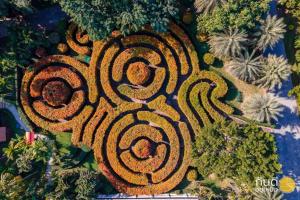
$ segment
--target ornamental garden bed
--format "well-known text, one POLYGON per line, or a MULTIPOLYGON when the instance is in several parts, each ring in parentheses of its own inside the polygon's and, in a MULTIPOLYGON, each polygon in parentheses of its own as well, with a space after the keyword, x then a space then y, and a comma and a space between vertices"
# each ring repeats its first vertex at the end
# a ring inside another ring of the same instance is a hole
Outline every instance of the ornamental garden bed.
POLYGON ((99 40, 91 42, 88 35, 74 24, 70 25, 67 33, 66 44, 60 44, 58 50, 62 53, 41 58, 31 68, 24 72, 19 92, 22 109, 30 121, 36 126, 61 135, 71 133, 72 144, 81 147, 87 147, 93 150, 98 167, 105 176, 118 191, 129 194, 153 194, 169 192, 186 179, 186 173, 191 178, 195 172, 191 164, 191 154, 192 142, 203 127, 226 118, 235 111, 224 102, 228 89, 226 82, 216 73, 203 69, 199 61, 197 52, 188 34, 181 25, 172 23, 167 33, 159 34, 149 28, 125 37, 114 31, 107 40, 99 40))

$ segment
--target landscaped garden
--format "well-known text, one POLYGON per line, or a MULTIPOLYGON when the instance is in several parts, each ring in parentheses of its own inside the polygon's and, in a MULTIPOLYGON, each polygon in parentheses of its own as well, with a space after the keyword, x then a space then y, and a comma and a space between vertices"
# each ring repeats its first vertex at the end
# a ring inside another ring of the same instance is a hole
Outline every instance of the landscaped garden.
MULTIPOLYGON (((284 56, 268 53, 284 38, 287 28, 283 18, 269 14, 271 0, 256 1, 248 0, 195 0, 134 1, 126 0, 109 2, 101 0, 24 0, 20 1, 4 0, 0 5, 0 21, 6 34, 2 39, 4 44, 0 49, 0 89, 2 98, 16 106, 23 121, 31 131, 24 136, 20 133, 8 143, 3 150, 0 185, 0 197, 4 199, 92 199, 101 194, 156 195, 165 193, 188 194, 204 199, 264 199, 267 195, 279 200, 284 196, 278 189, 268 186, 268 190, 261 192, 255 191, 258 178, 270 180, 282 173, 275 137, 270 133, 283 116, 284 106, 275 94, 289 78, 294 68, 284 56), (45 10, 50 13, 52 9, 58 9, 63 18, 54 17, 48 22, 42 19, 45 10), (27 134, 36 134, 34 141, 28 140, 27 134)), ((297 94, 297 86, 290 94, 297 94)), ((290 5, 289 9, 297 9, 290 5)))

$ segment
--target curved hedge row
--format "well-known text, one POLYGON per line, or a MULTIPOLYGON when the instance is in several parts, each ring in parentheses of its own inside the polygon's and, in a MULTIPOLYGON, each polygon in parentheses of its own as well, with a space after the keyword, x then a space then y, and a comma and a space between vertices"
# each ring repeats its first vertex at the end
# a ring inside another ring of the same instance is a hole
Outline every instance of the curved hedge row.
POLYGON ((84 33, 80 30, 78 28, 76 24, 72 23, 70 25, 66 34, 66 39, 67 43, 70 47, 72 50, 81 55, 89 55, 91 54, 91 50, 90 49, 87 45, 89 41, 89 36, 86 34, 82 34, 84 33))
MULTIPOLYGON (((200 134, 202 126, 219 120, 232 112, 232 108, 221 102, 227 91, 226 82, 212 72, 200 71, 197 53, 185 31, 176 24, 172 24, 168 33, 158 34, 149 29, 125 37, 116 32, 107 40, 95 41, 90 45, 89 37, 72 23, 67 33, 67 42, 70 48, 79 54, 92 55, 88 65, 68 56, 60 55, 50 56, 36 63, 33 70, 26 71, 22 80, 21 97, 21 103, 26 114, 33 123, 41 127, 54 132, 72 130, 72 143, 78 146, 83 145, 93 148, 96 159, 102 172, 115 187, 118 191, 129 194, 155 194, 168 192, 177 186, 186 175, 190 164, 191 143, 194 134, 200 134)), ((190 180, 196 176, 192 174, 190 180)))

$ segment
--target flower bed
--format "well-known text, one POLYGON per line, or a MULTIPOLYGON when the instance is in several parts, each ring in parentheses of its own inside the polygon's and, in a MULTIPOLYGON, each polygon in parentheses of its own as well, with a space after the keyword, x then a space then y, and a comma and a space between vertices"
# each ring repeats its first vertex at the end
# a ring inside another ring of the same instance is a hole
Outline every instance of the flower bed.
POLYGON ((233 112, 232 108, 222 102, 222 98, 226 95, 228 89, 225 81, 213 73, 200 70, 197 53, 189 38, 183 29, 176 24, 172 24, 168 33, 158 34, 149 29, 126 37, 119 34, 114 34, 106 40, 93 42, 92 49, 88 36, 72 24, 67 33, 67 43, 71 49, 79 54, 91 55, 90 62, 86 64, 66 55, 55 55, 44 58, 35 64, 33 70, 26 71, 23 77, 21 91, 21 103, 28 118, 36 125, 51 131, 72 131, 72 143, 77 146, 86 145, 94 150, 94 154, 101 171, 120 192, 131 194, 155 194, 168 192, 177 186, 186 175, 191 162, 191 144, 193 136, 200 133, 203 126, 222 119, 233 112))

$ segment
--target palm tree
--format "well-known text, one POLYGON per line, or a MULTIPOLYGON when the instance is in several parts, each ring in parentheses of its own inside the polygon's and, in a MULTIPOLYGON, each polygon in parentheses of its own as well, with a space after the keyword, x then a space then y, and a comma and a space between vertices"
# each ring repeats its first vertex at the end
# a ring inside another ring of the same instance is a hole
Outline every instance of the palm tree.
POLYGON ((263 64, 262 68, 262 72, 260 77, 255 83, 262 87, 273 89, 276 85, 280 88, 282 87, 282 83, 283 81, 288 79, 290 74, 291 74, 291 68, 293 68, 289 65, 287 60, 283 57, 282 56, 278 57, 275 55, 269 55, 263 64))
POLYGON ((227 58, 239 56, 245 48, 245 45, 248 40, 247 38, 247 34, 245 32, 230 28, 230 29, 225 31, 221 33, 216 33, 213 35, 209 37, 209 41, 208 42, 210 46, 210 50, 216 57, 223 58, 227 58))
POLYGON ((257 94, 244 101, 242 105, 242 109, 246 117, 250 119, 255 120, 261 122, 266 122, 271 123, 272 119, 277 121, 279 116, 282 116, 281 112, 283 111, 283 106, 273 97, 269 95, 263 95, 257 94))
POLYGON ((279 200, 283 199, 283 194, 277 189, 271 187, 266 190, 259 191, 255 191, 253 194, 254 196, 254 200, 279 200))
POLYGON ((261 22, 261 27, 260 25, 259 30, 255 35, 259 37, 258 41, 257 42, 257 47, 264 50, 269 47, 273 48, 276 43, 281 39, 284 37, 284 33, 286 32, 285 28, 286 26, 283 21, 283 18, 278 18, 275 16, 268 15, 266 19, 261 22))
MULTIPOLYGON (((2 172, 0 176, 0 193, 6 197, 4 199, 12 200, 17 199, 21 199, 21 198, 24 193, 26 189, 26 185, 25 185, 21 176, 15 176, 9 173, 3 172, 2 172)), ((0 196, 1 198, 1 195, 0 196)), ((3 196, 2 197, 3 199, 3 196)))
POLYGON ((244 55, 235 58, 229 62, 225 64, 225 65, 229 67, 232 74, 241 80, 248 82, 251 82, 255 80, 259 77, 261 73, 262 63, 262 56, 254 57, 255 51, 253 51, 250 56, 249 51, 245 51, 244 55))
POLYGON ((197 0, 194 2, 194 6, 195 8, 197 13, 199 13, 204 12, 202 13, 207 14, 211 12, 217 7, 220 5, 222 5, 228 2, 226 1, 228 0, 197 0))

